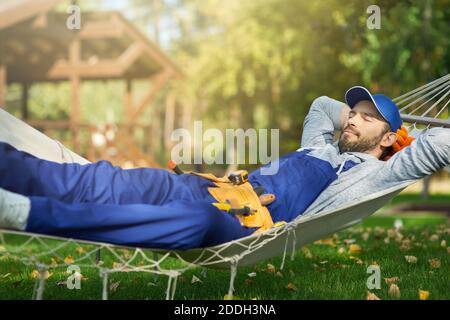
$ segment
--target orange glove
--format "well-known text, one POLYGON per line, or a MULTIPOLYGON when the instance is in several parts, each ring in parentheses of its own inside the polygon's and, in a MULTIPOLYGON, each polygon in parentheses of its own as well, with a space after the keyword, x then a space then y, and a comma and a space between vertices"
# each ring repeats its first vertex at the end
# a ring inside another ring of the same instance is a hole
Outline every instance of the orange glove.
POLYGON ((408 135, 408 132, 405 126, 402 125, 397 131, 396 134, 397 138, 396 142, 392 145, 391 150, 382 160, 388 161, 396 152, 400 151, 408 146, 414 141, 414 137, 408 135))

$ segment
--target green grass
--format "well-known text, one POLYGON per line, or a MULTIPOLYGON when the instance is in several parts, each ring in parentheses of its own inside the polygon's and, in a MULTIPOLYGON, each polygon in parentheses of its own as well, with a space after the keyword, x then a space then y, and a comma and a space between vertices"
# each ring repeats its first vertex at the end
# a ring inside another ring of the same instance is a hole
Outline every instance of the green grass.
POLYGON ((422 199, 420 195, 419 194, 411 193, 401 193, 392 200, 389 205, 396 205, 402 203, 431 203, 435 204, 442 203, 448 203, 450 206, 450 193, 445 193, 431 194, 428 199, 422 199))
MULTIPOLYGON (((400 289, 402 299, 418 299, 418 289, 430 291, 430 299, 450 299, 450 284, 449 255, 447 247, 440 244, 443 240, 450 244, 450 226, 446 217, 429 215, 421 216, 397 216, 392 217, 374 216, 365 220, 363 224, 333 235, 329 244, 314 243, 297 252, 294 261, 287 259, 284 270, 280 271, 281 258, 275 258, 252 267, 239 268, 235 284, 235 296, 243 299, 366 299, 368 290, 366 284, 368 276, 367 267, 376 262, 380 267, 382 278, 400 277, 397 284, 400 289), (403 248, 401 243, 392 238, 386 244, 384 239, 388 237, 388 229, 398 217, 401 217, 405 228, 401 232, 403 239, 410 239, 410 249, 403 248), (362 254, 352 255, 348 252, 350 245, 347 239, 354 239, 355 243, 362 247, 362 254), (429 263, 429 259, 439 259, 441 266, 433 269, 429 263), (405 255, 418 257, 417 264, 407 263, 405 255), (267 267, 269 263, 275 266, 276 272, 269 272, 267 267), (249 277, 249 273, 256 273, 256 277, 249 277), (339 248, 343 248, 345 252, 339 254, 339 248), (307 250, 311 253, 312 257, 308 257, 307 250)), ((227 292, 229 281, 229 272, 221 270, 208 270, 205 278, 200 267, 188 271, 179 278, 175 299, 222 299, 227 292), (191 284, 191 280, 194 275, 203 281, 191 284)), ((109 284, 118 284, 117 288, 109 291, 109 299, 164 299, 167 282, 167 277, 161 276, 154 278, 151 274, 133 273, 118 273, 110 275, 109 284)), ((35 267, 25 265, 0 252, 0 299, 30 299, 36 281, 30 276, 35 267)), ((45 299, 101 299, 101 280, 96 269, 82 269, 82 275, 88 279, 82 281, 81 290, 70 290, 56 283, 66 279, 65 268, 54 269, 46 285, 45 299)), ((380 290, 370 290, 382 299, 393 299, 388 295, 389 287, 383 279, 380 290)), ((64 249, 63 255, 71 255, 75 258, 82 256, 76 251, 76 244, 64 249)), ((30 252, 37 252, 41 249, 39 245, 31 245, 27 247, 30 252)), ((113 260, 105 254, 102 258, 106 265, 111 265, 113 260)), ((174 264, 180 266, 179 262, 172 260, 166 263, 166 268, 174 264)), ((13 237, 7 242, 13 244, 18 240, 13 237)), ((84 246, 86 252, 94 248, 90 246, 84 246)))

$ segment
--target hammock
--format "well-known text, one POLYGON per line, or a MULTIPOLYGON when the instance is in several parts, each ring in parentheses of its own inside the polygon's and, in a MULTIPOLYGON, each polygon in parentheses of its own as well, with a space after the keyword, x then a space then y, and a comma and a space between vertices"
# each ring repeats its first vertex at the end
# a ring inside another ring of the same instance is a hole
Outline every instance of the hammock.
MULTIPOLYGON (((405 188, 416 181, 409 181, 349 203, 339 208, 308 215, 300 216, 293 221, 281 227, 272 229, 260 234, 250 236, 212 247, 188 250, 188 251, 133 248, 109 244, 13 231, 0 229, 0 262, 3 257, 19 260, 27 265, 34 265, 39 272, 32 298, 42 299, 45 287, 47 269, 66 267, 70 264, 75 264, 81 268, 97 268, 103 280, 102 299, 108 299, 108 274, 120 272, 144 272, 168 277, 166 299, 174 299, 178 277, 186 271, 194 267, 217 268, 230 268, 230 281, 228 291, 228 299, 233 297, 234 283, 238 266, 249 266, 269 258, 282 255, 281 270, 283 269, 287 253, 291 252, 291 260, 298 248, 358 223, 378 210, 405 188), (63 251, 76 246, 88 247, 81 257, 68 261, 64 259, 63 251), (100 262, 100 253, 112 257, 115 261, 111 267, 100 262), (177 266, 165 267, 166 262, 174 258, 182 263, 177 266)), ((411 134, 417 136, 424 130, 432 126, 446 127, 450 128, 450 74, 449 74, 394 99, 411 134)), ((78 163, 85 164, 90 162, 70 151, 60 143, 48 137, 6 112, 0 109, 0 140, 8 143, 19 149, 43 159, 61 163, 78 163)))

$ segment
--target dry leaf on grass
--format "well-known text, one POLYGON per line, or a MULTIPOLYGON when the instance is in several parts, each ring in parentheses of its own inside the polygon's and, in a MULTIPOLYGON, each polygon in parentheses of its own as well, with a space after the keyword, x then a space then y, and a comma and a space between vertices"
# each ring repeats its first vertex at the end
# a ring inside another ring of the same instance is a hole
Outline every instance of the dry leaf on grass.
POLYGON ((319 245, 327 245, 334 248, 335 246, 336 248, 336 245, 333 238, 325 238, 327 239, 323 239, 315 241, 314 244, 319 245))
POLYGON ((312 253, 311 252, 308 248, 304 247, 301 250, 305 258, 310 259, 314 258, 313 257, 312 253))
POLYGON ((419 290, 419 299, 422 300, 428 300, 430 293, 429 291, 421 290, 419 290))
POLYGON ((387 285, 392 284, 397 282, 401 279, 398 277, 392 277, 390 278, 384 278, 386 284, 389 284, 387 285))
POLYGON ((446 240, 442 240, 440 244, 441 247, 446 248, 447 246, 446 240))
POLYGON ((82 247, 77 247, 76 250, 77 253, 80 254, 84 254, 86 252, 84 248, 82 247))
POLYGON ((74 260, 72 256, 70 255, 68 256, 66 256, 64 260, 64 263, 67 264, 73 264, 74 262, 74 260))
POLYGON ((428 262, 430 266, 430 268, 435 269, 437 269, 441 267, 441 263, 440 259, 434 258, 436 259, 429 259, 428 262))
POLYGON ((430 236, 429 241, 434 242, 439 240, 439 236, 435 234, 434 234, 430 236))
POLYGON ((400 291, 399 287, 395 284, 391 284, 389 290, 389 292, 388 292, 390 296, 397 299, 400 298, 400 291))
POLYGON ((413 256, 405 256, 405 259, 408 263, 413 264, 417 263, 418 260, 417 257, 413 256))
MULTIPOLYGON (((38 278, 40 275, 39 271, 37 270, 33 270, 30 275, 31 278, 34 279, 38 278)), ((45 273, 45 279, 49 279, 53 274, 46 270, 45 273)))
POLYGON ((292 283, 288 283, 285 288, 291 291, 298 291, 297 287, 292 283))
POLYGON ((362 234, 362 238, 365 242, 366 241, 369 239, 370 234, 367 232, 366 232, 362 234))
POLYGON ((357 263, 358 265, 362 265, 363 263, 364 262, 360 259, 356 257, 352 256, 350 256, 349 259, 354 260, 356 264, 357 263))
POLYGON ((357 244, 351 244, 349 248, 349 254, 358 254, 362 253, 362 247, 357 244))
POLYGON ((67 286, 67 280, 63 280, 56 282, 56 285, 59 286, 67 286))
POLYGON ((253 273, 249 273, 248 276, 252 278, 252 277, 256 277, 257 273, 255 272, 251 272, 253 273))
POLYGON ((199 278, 194 275, 193 275, 191 280, 191 284, 197 283, 198 282, 202 283, 202 282, 199 278))
POLYGON ((275 273, 276 269, 274 265, 272 264, 267 264, 267 269, 266 267, 267 272, 271 273, 275 273))
POLYGON ((346 252, 344 247, 340 247, 338 250, 338 254, 342 254, 346 252))
POLYGON ((377 296, 375 296, 377 295, 373 293, 369 291, 368 290, 367 299, 368 300, 382 300, 377 296))

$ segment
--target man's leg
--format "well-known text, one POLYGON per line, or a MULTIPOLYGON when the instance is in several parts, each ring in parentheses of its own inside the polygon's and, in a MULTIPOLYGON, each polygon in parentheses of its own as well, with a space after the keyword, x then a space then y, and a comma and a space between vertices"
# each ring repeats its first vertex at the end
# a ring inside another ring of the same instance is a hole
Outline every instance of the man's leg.
POLYGON ((143 247, 174 249, 185 249, 210 246, 226 242, 249 235, 255 230, 242 227, 236 218, 219 210, 208 202, 199 201, 195 202, 177 201, 162 206, 144 205, 130 205, 68 204, 53 199, 37 197, 30 197, 31 203, 31 208, 25 231, 95 241, 143 247))
POLYGON ((87 202, 108 204, 122 204, 143 203, 159 205, 178 199, 190 200, 202 198, 207 195, 207 189, 203 187, 209 184, 205 179, 191 175, 178 176, 161 169, 154 169, 150 168, 125 170, 112 166, 108 161, 100 161, 96 163, 86 165, 74 164, 61 164, 37 158, 25 152, 19 151, 7 144, 0 142, 0 187, 13 192, 28 196, 37 196, 48 197, 71 203, 80 203, 87 202))

